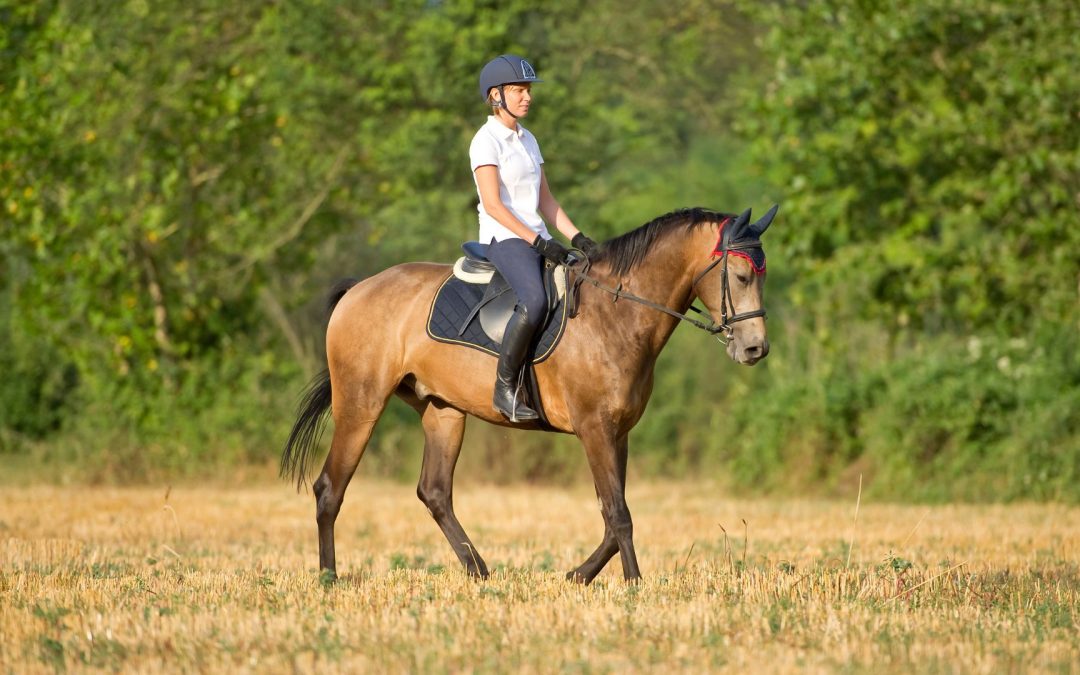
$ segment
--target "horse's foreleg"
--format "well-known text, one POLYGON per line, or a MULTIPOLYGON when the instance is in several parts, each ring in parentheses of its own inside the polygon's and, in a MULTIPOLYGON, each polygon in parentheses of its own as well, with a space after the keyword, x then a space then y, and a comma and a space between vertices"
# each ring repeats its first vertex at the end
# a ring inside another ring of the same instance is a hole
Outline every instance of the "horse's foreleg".
POLYGON ((568 579, 587 584, 591 582, 614 555, 616 551, 620 552, 625 580, 635 580, 641 577, 632 538, 633 534, 632 520, 625 499, 626 468, 628 449, 628 442, 625 436, 614 439, 602 432, 583 432, 578 434, 584 445, 605 524, 604 538, 599 546, 587 560, 567 575, 568 579))
MULTIPOLYGON (((601 543, 588 559, 577 568, 567 574, 567 579, 578 583, 589 584, 599 573, 619 550, 619 546, 612 529, 605 516, 604 536, 601 543)), ((627 443, 624 437, 617 447, 618 453, 616 459, 618 463, 620 479, 625 486, 625 478, 627 454, 627 443)), ((599 492, 597 491, 598 502, 602 503, 599 492)))
POLYGON ((465 414, 439 401, 433 401, 424 406, 419 406, 425 435, 425 445, 421 475, 417 489, 417 494, 442 531, 469 575, 484 578, 489 574, 486 564, 476 551, 470 539, 461 526, 454 512, 452 498, 454 472, 462 442, 465 424, 465 414))
POLYGON ((579 583, 588 584, 595 578, 619 549, 619 547, 612 530, 605 522, 605 528, 604 537, 601 543, 588 559, 577 568, 566 574, 568 580, 579 583))
POLYGON ((336 578, 336 567, 334 525, 342 504, 345 491, 361 459, 374 427, 385 403, 383 398, 379 408, 359 411, 338 408, 335 400, 335 429, 330 451, 319 476, 313 485, 316 501, 316 519, 318 524, 320 563, 320 570, 329 575, 331 579, 336 578))

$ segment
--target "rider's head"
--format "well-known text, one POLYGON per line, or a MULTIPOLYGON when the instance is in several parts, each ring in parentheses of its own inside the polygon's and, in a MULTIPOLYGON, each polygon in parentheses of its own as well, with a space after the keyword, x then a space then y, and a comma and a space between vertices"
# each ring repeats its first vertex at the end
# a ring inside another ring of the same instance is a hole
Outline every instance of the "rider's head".
POLYGON ((481 71, 479 78, 479 87, 481 98, 494 108, 504 110, 513 117, 519 117, 507 108, 505 86, 510 85, 530 85, 535 82, 541 82, 531 64, 522 57, 507 54, 498 57, 488 62, 481 71))

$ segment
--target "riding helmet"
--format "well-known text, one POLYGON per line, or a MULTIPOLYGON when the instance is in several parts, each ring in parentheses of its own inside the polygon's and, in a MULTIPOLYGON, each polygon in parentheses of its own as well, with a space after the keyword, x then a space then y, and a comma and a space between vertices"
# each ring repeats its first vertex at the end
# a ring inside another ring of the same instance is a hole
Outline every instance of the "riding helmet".
POLYGON ((479 87, 481 98, 486 102, 491 88, 507 84, 516 84, 538 82, 543 82, 537 76, 533 66, 526 60, 519 56, 506 54, 489 61, 483 68, 479 77, 479 87))

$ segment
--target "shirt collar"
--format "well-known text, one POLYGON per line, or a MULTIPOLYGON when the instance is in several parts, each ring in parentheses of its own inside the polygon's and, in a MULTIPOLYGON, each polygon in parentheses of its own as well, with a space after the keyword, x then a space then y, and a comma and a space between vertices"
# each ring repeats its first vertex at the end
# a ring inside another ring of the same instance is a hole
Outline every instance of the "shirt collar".
POLYGON ((524 127, 519 123, 516 130, 508 128, 504 125, 493 115, 489 114, 487 124, 490 128, 490 132, 498 138, 508 139, 515 135, 520 139, 524 134, 524 127))

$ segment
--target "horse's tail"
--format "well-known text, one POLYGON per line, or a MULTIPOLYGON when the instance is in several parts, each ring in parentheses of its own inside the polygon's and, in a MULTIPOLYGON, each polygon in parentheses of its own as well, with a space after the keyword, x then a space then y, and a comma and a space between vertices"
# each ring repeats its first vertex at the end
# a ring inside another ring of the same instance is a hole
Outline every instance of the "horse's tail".
POLYGON ((322 434, 325 415, 330 409, 332 400, 331 383, 329 371, 325 370, 314 378, 304 393, 298 409, 298 417, 292 428, 281 458, 280 473, 281 478, 289 477, 296 481, 298 490, 304 484, 312 457, 318 447, 322 434))
MULTIPOLYGON (((321 437, 326 413, 330 410, 332 401, 332 389, 328 368, 313 379, 304 393, 298 408, 298 417, 292 428, 281 457, 280 474, 281 478, 288 477, 296 481, 298 489, 302 486, 306 478, 311 460, 319 444, 321 437)), ((331 314, 341 299, 360 280, 350 278, 341 280, 332 287, 327 299, 327 317, 331 314)))
POLYGON ((347 292, 361 280, 353 278, 347 278, 339 281, 333 286, 328 296, 327 300, 326 313, 328 317, 331 314, 338 303, 347 292))

